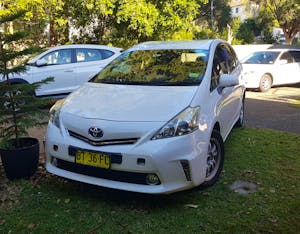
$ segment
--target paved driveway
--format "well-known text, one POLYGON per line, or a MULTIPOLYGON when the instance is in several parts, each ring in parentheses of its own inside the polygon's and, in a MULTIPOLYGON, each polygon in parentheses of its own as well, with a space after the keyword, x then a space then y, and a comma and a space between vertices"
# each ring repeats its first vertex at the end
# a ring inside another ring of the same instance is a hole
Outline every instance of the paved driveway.
POLYGON ((252 91, 247 91, 246 95, 245 112, 246 112, 245 125, 255 127, 268 128, 295 133, 300 135, 300 84, 294 86, 273 88, 265 93, 256 92, 252 91), (296 102, 299 105, 295 105, 296 102))

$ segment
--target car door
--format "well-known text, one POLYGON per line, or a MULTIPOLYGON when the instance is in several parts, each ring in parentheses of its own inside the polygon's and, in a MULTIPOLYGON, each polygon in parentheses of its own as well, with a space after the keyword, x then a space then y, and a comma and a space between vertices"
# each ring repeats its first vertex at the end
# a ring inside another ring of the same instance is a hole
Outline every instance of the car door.
POLYGON ((300 69, 299 64, 300 66, 299 57, 300 57, 298 53, 300 53, 300 52, 296 51, 292 51, 290 50, 283 53, 282 53, 276 63, 276 70, 274 70, 273 79, 273 84, 284 84, 295 83, 300 81, 300 69))
POLYGON ((295 51, 290 51, 291 54, 293 58, 293 75, 291 77, 291 82, 294 83, 300 82, 300 51, 298 50, 293 50, 295 51))
POLYGON ((115 56, 116 58, 115 53, 109 50, 102 49, 86 48, 77 48, 79 49, 75 49, 75 57, 77 62, 75 70, 76 75, 77 79, 76 83, 78 87, 83 83, 88 81, 95 75, 101 71, 115 56))
POLYGON ((75 89, 76 85, 76 78, 74 70, 74 59, 72 59, 72 49, 61 49, 52 51, 40 58, 47 62, 44 66, 35 66, 35 68, 32 72, 32 78, 34 82, 49 77, 53 77, 54 81, 47 84, 42 85, 36 92, 37 95, 47 95, 64 94, 69 93, 75 89))
POLYGON ((222 88, 222 90, 219 86, 219 79, 222 74, 230 74, 239 78, 241 74, 241 65, 238 61, 234 52, 231 48, 225 44, 220 44, 216 49, 214 57, 213 64, 210 91, 211 89, 211 94, 216 100, 216 113, 218 117, 220 124, 222 138, 228 134, 235 122, 236 118, 239 114, 241 105, 241 92, 243 92, 243 88, 239 85, 230 87, 222 88))

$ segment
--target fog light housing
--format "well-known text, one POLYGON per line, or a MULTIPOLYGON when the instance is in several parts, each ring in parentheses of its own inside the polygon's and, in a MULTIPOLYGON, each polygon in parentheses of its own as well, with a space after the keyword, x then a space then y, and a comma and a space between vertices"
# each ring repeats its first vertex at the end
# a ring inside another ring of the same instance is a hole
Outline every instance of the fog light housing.
POLYGON ((56 168, 57 166, 58 163, 56 158, 54 157, 52 157, 52 163, 56 168))
POLYGON ((146 183, 149 185, 156 185, 160 184, 160 181, 157 175, 153 174, 148 174, 146 177, 146 183))
POLYGON ((181 165, 186 177, 187 182, 188 181, 191 181, 191 175, 190 168, 188 160, 180 160, 181 165))

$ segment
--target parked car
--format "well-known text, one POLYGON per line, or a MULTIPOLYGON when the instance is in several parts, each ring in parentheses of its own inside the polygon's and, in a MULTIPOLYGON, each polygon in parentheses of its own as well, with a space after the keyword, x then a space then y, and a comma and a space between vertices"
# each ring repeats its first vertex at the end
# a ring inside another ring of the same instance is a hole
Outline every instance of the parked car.
POLYGON ((50 110, 50 117, 46 137, 46 169, 51 173, 74 180, 110 188, 145 193, 171 193, 201 185, 205 187, 210 186, 216 182, 221 172, 224 158, 224 142, 235 124, 242 125, 244 117, 244 109, 245 87, 239 83, 242 68, 232 48, 225 41, 217 40, 191 41, 147 42, 139 44, 129 49, 100 72, 93 81, 85 84, 66 98, 56 103, 50 110))
POLYGON ((259 51, 255 52, 246 57, 243 61, 243 76, 245 83, 246 88, 250 88, 259 89, 259 91, 264 92, 270 89, 273 85, 277 85, 290 84, 300 82, 300 50, 294 49, 267 49, 269 50, 259 51))
POLYGON ((23 82, 31 83, 39 81, 50 76, 54 77, 54 81, 41 86, 36 92, 36 96, 67 94, 78 88, 82 84, 90 79, 106 66, 107 64, 120 55, 121 49, 109 46, 93 45, 67 45, 54 47, 39 55, 28 62, 28 69, 26 72, 17 74, 10 76, 10 82, 15 83, 25 83, 23 82))

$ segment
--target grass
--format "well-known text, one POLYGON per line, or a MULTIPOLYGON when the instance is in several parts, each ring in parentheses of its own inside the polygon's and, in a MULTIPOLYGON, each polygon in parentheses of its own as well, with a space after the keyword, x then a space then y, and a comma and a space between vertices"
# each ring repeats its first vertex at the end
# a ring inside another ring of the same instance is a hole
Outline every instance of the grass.
POLYGON ((300 100, 295 100, 291 101, 291 103, 293 106, 300 107, 300 100))
MULTIPOLYGON (((236 129, 232 132, 225 145, 226 155, 224 170, 220 179, 217 184, 206 190, 195 189, 166 196, 153 196, 106 189, 66 180, 47 174, 41 169, 33 179, 5 183, 6 192, 9 192, 10 198, 3 201, 0 211, 0 233, 219 233, 299 233, 300 223, 300 136, 271 130, 247 128, 236 129), (242 195, 230 190, 228 186, 237 180, 242 180, 256 183, 259 188, 258 192, 246 195, 242 195)), ((2 197, 5 191, 0 191, 2 197)))

